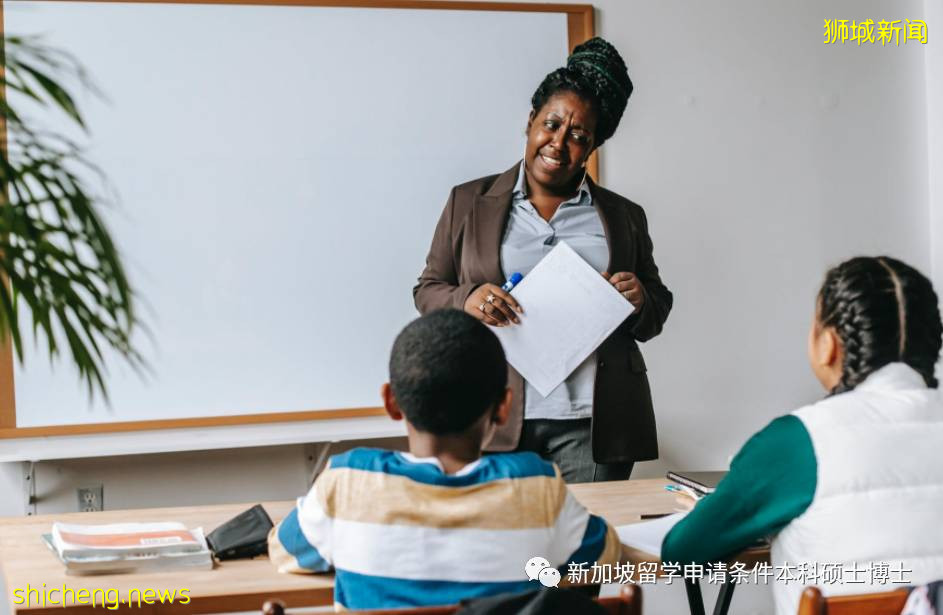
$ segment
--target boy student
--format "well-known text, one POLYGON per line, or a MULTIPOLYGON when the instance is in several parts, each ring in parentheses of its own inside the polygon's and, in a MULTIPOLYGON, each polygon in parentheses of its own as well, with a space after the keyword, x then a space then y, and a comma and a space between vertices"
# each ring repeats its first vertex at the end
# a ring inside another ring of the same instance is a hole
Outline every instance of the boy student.
POLYGON ((808 344, 809 365, 830 396, 777 419, 752 437, 734 458, 726 478, 668 533, 661 548, 664 562, 721 562, 761 537, 772 535, 771 559, 776 569, 798 571, 773 582, 776 615, 795 614, 804 585, 820 585, 825 595, 884 591, 943 578, 943 454, 943 405, 935 372, 943 340, 943 330, 937 297, 929 280, 909 265, 889 257, 857 257, 830 269, 819 292, 808 344), (805 581, 796 580, 800 569, 806 570, 805 581))
POLYGON ((622 548, 613 529, 600 518, 591 514, 569 493, 557 467, 528 452, 481 455, 481 448, 495 429, 507 420, 511 399, 504 353, 496 336, 474 318, 456 309, 431 312, 409 324, 396 338, 389 363, 390 382, 381 388, 386 411, 393 420, 406 419, 409 453, 360 448, 332 457, 328 466, 298 505, 269 535, 269 557, 281 572, 320 572, 335 569, 335 607, 363 609, 452 604, 468 598, 534 589, 538 582, 528 580, 524 565, 533 558, 542 556, 565 575, 569 562, 615 564, 622 548))

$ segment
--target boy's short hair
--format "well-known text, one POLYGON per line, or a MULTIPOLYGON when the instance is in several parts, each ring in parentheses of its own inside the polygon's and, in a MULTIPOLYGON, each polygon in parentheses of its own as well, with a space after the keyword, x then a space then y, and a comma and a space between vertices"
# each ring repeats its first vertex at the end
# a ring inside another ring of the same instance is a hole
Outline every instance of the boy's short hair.
POLYGON ((389 365, 391 388, 399 406, 408 421, 418 430, 440 435, 459 433, 464 431, 502 399, 507 386, 507 366, 503 349, 498 339, 485 325, 466 313, 452 309, 431 312, 413 321, 402 330, 394 342, 389 365))

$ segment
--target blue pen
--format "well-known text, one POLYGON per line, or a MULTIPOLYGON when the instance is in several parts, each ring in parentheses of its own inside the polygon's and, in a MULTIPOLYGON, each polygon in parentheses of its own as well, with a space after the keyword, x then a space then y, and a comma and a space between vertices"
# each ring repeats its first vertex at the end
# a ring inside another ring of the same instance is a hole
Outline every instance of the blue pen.
POLYGON ((510 292, 523 278, 523 274, 516 272, 511 274, 511 275, 501 288, 504 292, 510 292))
MULTIPOLYGON (((501 290, 505 292, 509 292, 523 279, 523 275, 518 272, 514 272, 502 286, 501 290)), ((523 314, 523 310, 519 306, 515 309, 519 312, 523 314)), ((516 315, 513 319, 516 324, 520 322, 516 315)))

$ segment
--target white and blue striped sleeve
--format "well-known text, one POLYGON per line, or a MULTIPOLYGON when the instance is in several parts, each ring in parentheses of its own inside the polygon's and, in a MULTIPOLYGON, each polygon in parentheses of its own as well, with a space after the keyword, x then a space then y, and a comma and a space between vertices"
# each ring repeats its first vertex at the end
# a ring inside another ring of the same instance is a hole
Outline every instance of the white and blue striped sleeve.
POLYGON ((270 559, 281 573, 307 573, 326 572, 332 569, 332 520, 325 512, 323 487, 325 482, 318 479, 307 496, 299 499, 296 507, 275 527, 271 531, 268 539, 270 559))

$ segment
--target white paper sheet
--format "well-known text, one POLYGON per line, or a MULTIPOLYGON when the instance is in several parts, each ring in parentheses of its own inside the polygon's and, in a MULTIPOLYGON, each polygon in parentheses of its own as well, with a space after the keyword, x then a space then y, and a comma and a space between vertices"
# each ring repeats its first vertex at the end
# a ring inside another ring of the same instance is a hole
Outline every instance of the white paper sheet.
POLYGON ((622 544, 635 548, 646 553, 660 557, 663 540, 672 527, 687 515, 687 512, 680 512, 653 520, 620 526, 615 528, 622 544))
POLYGON ((633 306, 605 279, 564 242, 560 243, 546 255, 511 293, 524 309, 520 324, 493 329, 501 341, 509 363, 545 397, 566 379, 633 311, 633 306))

